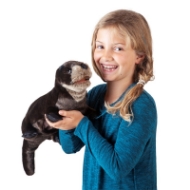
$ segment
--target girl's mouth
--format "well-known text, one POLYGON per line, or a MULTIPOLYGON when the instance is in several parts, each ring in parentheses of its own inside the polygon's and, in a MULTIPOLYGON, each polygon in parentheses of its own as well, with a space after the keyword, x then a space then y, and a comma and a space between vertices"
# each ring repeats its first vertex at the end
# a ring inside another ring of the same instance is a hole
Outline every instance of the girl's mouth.
POLYGON ((119 67, 115 65, 110 65, 100 64, 103 70, 109 72, 111 72, 117 69, 119 67))

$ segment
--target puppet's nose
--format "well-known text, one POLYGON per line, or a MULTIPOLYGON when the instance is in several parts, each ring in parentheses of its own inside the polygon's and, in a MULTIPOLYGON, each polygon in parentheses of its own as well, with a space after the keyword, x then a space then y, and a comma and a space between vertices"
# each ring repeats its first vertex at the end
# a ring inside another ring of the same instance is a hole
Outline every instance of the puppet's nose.
POLYGON ((84 69, 87 69, 89 67, 85 64, 81 63, 81 67, 84 69))

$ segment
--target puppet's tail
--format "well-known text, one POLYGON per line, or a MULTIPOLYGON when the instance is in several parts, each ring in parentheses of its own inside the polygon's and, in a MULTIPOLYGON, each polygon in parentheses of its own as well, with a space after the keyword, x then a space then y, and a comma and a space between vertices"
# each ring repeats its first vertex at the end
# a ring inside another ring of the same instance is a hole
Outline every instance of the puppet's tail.
POLYGON ((45 139, 41 137, 36 137, 36 138, 32 140, 33 139, 28 140, 24 139, 23 143, 22 152, 22 156, 23 166, 26 174, 29 175, 29 176, 34 174, 35 170, 35 151, 38 147, 45 139))

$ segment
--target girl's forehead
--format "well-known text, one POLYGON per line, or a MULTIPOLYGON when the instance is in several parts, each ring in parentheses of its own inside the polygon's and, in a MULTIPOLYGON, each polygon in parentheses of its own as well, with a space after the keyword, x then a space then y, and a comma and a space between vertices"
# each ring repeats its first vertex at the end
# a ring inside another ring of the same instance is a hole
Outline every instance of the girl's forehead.
POLYGON ((97 31, 99 32, 100 31, 108 31, 114 35, 117 35, 123 38, 127 36, 127 32, 115 26, 108 26, 101 28, 97 31))
POLYGON ((109 27, 105 27, 101 28, 97 31, 96 40, 100 40, 98 39, 100 38, 104 39, 104 37, 108 37, 109 34, 110 40, 113 39, 111 40, 115 39, 120 41, 127 42, 128 40, 128 36, 126 32, 121 30, 121 29, 118 28, 113 26, 107 26, 109 27))

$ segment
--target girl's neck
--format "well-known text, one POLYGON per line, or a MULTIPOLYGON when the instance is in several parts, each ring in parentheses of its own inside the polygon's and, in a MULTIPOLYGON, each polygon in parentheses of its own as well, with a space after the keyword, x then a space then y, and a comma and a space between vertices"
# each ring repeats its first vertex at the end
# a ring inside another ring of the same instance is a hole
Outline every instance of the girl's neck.
POLYGON ((107 88, 106 93, 104 99, 104 101, 108 103, 109 104, 111 104, 117 101, 119 98, 132 83, 132 81, 130 82, 127 83, 127 82, 123 85, 119 84, 116 82, 107 82, 107 88))

